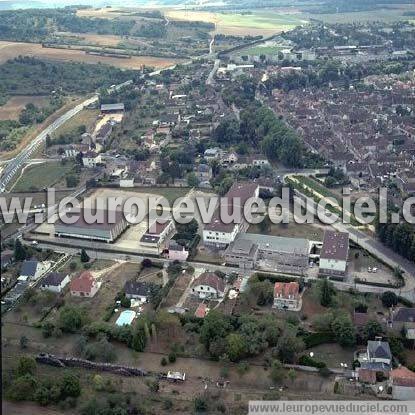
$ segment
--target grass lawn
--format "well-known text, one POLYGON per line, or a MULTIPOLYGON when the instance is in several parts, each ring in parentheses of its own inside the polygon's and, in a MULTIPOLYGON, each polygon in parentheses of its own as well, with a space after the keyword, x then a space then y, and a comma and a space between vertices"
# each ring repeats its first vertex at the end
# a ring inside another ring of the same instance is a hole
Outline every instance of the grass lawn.
POLYGON ((264 29, 286 30, 287 29, 306 22, 306 21, 293 14, 288 14, 277 12, 271 10, 264 12, 254 12, 251 14, 225 13, 216 13, 219 20, 219 24, 225 26, 235 26, 251 28, 264 29))
POLYGON ((40 190, 46 187, 51 187, 61 180, 74 169, 74 163, 67 163, 63 165, 59 162, 48 162, 41 164, 31 166, 26 169, 13 188, 13 191, 18 192, 23 192, 35 190, 40 190))
POLYGON ((66 122, 53 133, 53 138, 56 138, 63 134, 66 134, 72 131, 78 127, 84 124, 88 132, 92 128, 96 121, 100 111, 93 109, 86 109, 81 111, 73 117, 66 122))
POLYGON ((307 23, 307 18, 302 14, 297 14, 275 11, 277 10, 268 10, 254 11, 250 14, 210 12, 202 11, 189 11, 185 13, 177 10, 169 10, 165 13, 169 18, 178 20, 211 22, 216 24, 216 33, 221 33, 231 35, 269 35, 291 29, 298 25, 307 23))
POLYGON ((282 50, 288 48, 285 46, 256 46, 248 49, 244 49, 239 52, 240 55, 275 55, 282 50))

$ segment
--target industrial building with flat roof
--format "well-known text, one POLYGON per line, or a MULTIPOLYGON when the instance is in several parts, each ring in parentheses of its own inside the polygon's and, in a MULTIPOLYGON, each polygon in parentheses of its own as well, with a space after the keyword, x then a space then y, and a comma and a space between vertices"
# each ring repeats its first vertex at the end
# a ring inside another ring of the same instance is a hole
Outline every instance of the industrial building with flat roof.
POLYGON ((257 264, 262 268, 284 272, 296 272, 301 273, 308 265, 310 248, 310 244, 308 240, 299 238, 291 238, 248 233, 243 235, 238 236, 234 242, 230 244, 225 253, 225 258, 227 263, 233 265, 237 265, 242 268, 254 268, 257 264))
MULTIPOLYGON (((121 211, 113 211, 111 212, 106 210, 94 212, 90 211, 89 213, 103 219, 102 223, 87 223, 85 215, 85 211, 82 207, 79 213, 73 214, 77 216, 75 223, 69 224, 64 223, 60 217, 54 225, 55 229, 55 235, 59 237, 67 237, 91 240, 107 242, 108 243, 114 242, 125 230, 128 226, 128 223, 121 211)), ((69 218, 72 215, 68 215, 69 218)))

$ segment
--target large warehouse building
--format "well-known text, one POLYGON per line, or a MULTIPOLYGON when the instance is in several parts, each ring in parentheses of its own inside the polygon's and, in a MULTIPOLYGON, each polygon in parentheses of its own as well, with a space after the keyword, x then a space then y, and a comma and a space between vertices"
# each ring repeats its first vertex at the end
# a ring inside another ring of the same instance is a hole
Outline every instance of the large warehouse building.
POLYGON ((228 264, 237 265, 242 268, 254 268, 257 264, 263 269, 284 272, 295 272, 302 273, 304 269, 308 266, 310 247, 308 239, 281 237, 247 233, 248 234, 239 235, 233 243, 231 243, 225 253, 225 259, 228 264))
MULTIPOLYGON (((67 237, 91 240, 107 242, 108 243, 114 242, 129 225, 121 211, 110 212, 105 210, 101 212, 104 220, 103 223, 87 223, 85 219, 84 209, 81 208, 80 212, 76 213, 77 219, 75 223, 69 224, 64 223, 59 217, 58 221, 55 224, 55 236, 62 237, 67 237), (115 219, 114 223, 109 223, 109 220, 113 215, 115 219)), ((98 216, 99 212, 93 212, 98 216)))

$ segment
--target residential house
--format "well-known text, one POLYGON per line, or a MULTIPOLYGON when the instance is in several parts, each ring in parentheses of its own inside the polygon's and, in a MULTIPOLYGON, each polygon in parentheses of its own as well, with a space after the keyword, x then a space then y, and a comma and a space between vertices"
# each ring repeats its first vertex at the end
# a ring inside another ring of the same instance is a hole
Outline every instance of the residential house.
POLYGON ((47 264, 34 259, 29 260, 25 260, 22 264, 20 275, 18 279, 20 281, 34 281, 38 280, 40 276, 44 274, 48 268, 47 264))
POLYGON ((379 363, 384 364, 390 366, 392 361, 392 356, 389 344, 388 342, 382 341, 380 338, 375 340, 367 342, 367 356, 368 362, 373 363, 379 363))
POLYGON ((395 400, 415 400, 415 373, 404 366, 400 366, 390 372, 390 379, 389 384, 392 389, 392 398, 395 400))
POLYGON ((209 148, 205 150, 204 154, 204 158, 209 161, 212 160, 217 159, 221 156, 222 152, 220 148, 216 147, 214 148, 209 148))
POLYGON ((196 295, 201 299, 216 299, 223 298, 225 291, 225 283, 223 279, 218 276, 214 273, 210 272, 204 272, 195 280, 192 286, 192 293, 196 295))
POLYGON ((189 255, 189 251, 183 246, 179 244, 175 241, 174 240, 170 240, 168 246, 168 257, 170 260, 185 261, 186 261, 189 255))
POLYGON ((212 169, 209 165, 205 164, 201 164, 196 167, 196 175, 200 183, 207 182, 209 182, 211 179, 213 175, 212 173, 212 169))
POLYGON ((203 319, 206 316, 210 309, 209 309, 205 303, 200 303, 197 308, 194 314, 195 317, 203 319))
POLYGON ((69 275, 68 275, 64 273, 54 272, 49 272, 43 279, 40 287, 41 289, 51 291, 57 293, 61 293, 62 291, 70 281, 69 275))
POLYGON ((396 310, 392 311, 391 318, 391 326, 394 331, 398 333, 404 332, 406 338, 411 340, 415 340, 415 308, 400 307, 396 310))
POLYGON ((82 158, 82 162, 85 167, 92 168, 96 167, 97 164, 101 163, 101 155, 93 151, 89 151, 85 153, 84 153, 82 158))
POLYGON ((124 286, 124 291, 127 299, 132 299, 137 300, 143 303, 147 303, 150 299, 152 288, 151 284, 144 282, 139 282, 131 280, 126 282, 124 286))
POLYGON ((274 286, 274 297, 273 308, 284 309, 289 309, 293 310, 298 308, 300 303, 299 286, 298 282, 291 282, 287 283, 277 282, 274 286))
POLYGON ((72 280, 70 284, 70 291, 72 296, 83 297, 87 297, 92 298, 96 293, 99 290, 100 284, 93 276, 89 271, 83 271, 80 275, 72 280))
POLYGON ((111 122, 107 122, 99 129, 95 136, 95 141, 101 144, 102 145, 104 145, 111 134, 113 129, 112 124, 111 122))
POLYGON ((325 231, 320 257, 320 267, 319 272, 321 276, 338 277, 344 277, 346 272, 349 250, 349 235, 347 232, 325 231))
POLYGON ((64 146, 64 157, 67 158, 75 158, 78 154, 83 153, 85 153, 89 151, 89 145, 87 144, 69 144, 71 145, 64 146))
POLYGON ((1 252, 0 263, 0 269, 4 270, 5 269, 14 262, 14 252, 11 250, 5 250, 1 252))

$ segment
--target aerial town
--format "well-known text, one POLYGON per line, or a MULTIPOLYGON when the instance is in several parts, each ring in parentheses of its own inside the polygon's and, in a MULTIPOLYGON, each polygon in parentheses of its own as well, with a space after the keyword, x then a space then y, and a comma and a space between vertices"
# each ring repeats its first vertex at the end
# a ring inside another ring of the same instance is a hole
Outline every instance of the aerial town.
POLYGON ((289 7, 276 0, 257 7, 255 0, 224 1, 222 5, 175 1, 129 7, 90 1, 84 7, 63 1, 62 8, 51 8, 42 1, 33 10, 22 0, 0 2, 0 189, 2 356, 2 409, 5 414, 97 415, 162 414, 247 414, 250 401, 415 401, 415 9, 411 3, 341 1, 303 2, 292 0, 289 7), (183 203, 199 206, 188 221, 179 220, 183 203), (140 222, 132 220, 135 205, 146 207, 140 222), (124 210, 100 205, 115 197, 124 210), (330 222, 323 218, 335 215, 344 219, 330 222), (224 220, 237 212, 241 220, 224 220), (201 204, 211 213, 206 222, 201 204), (89 221, 91 212, 104 220, 89 221))

